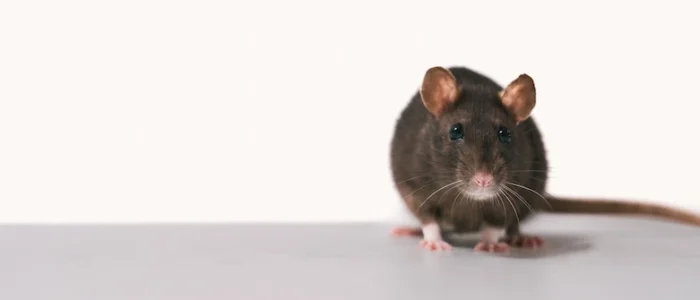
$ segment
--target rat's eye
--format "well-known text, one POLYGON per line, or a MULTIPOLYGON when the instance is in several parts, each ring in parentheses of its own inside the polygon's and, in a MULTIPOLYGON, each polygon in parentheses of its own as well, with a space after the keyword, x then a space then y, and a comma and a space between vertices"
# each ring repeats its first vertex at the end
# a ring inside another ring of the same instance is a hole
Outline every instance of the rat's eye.
POLYGON ((512 138, 512 134, 511 133, 508 129, 504 127, 500 127, 498 131, 498 137, 500 142, 506 144, 510 143, 512 138))
POLYGON ((463 138, 464 134, 463 130, 463 126, 461 124, 457 123, 457 124, 452 125, 449 131, 449 136, 451 140, 457 140, 463 138))

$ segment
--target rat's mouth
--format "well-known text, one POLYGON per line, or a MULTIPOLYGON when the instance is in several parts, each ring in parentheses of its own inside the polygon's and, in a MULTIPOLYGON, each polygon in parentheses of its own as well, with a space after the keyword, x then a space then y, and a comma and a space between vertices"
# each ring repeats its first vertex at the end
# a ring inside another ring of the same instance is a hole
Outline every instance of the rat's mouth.
POLYGON ((494 186, 485 187, 471 186, 462 190, 462 193, 466 195, 469 199, 479 201, 484 201, 493 199, 497 197, 498 193, 498 188, 494 186))

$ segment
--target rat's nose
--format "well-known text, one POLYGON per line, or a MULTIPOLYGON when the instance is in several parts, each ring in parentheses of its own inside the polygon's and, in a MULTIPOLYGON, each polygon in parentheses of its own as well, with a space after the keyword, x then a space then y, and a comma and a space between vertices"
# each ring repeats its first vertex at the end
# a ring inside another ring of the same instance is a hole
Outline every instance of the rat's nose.
POLYGON ((476 185, 480 187, 488 187, 492 184, 493 180, 493 176, 490 174, 482 172, 479 172, 474 175, 473 180, 476 185))

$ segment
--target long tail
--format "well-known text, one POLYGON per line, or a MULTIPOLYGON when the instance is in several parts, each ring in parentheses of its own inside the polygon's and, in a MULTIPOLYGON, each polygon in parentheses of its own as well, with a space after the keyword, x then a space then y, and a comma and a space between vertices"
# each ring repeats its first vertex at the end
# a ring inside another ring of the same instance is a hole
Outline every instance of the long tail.
POLYGON ((612 200, 575 198, 548 196, 547 200, 549 204, 542 207, 544 211, 552 213, 598 214, 623 215, 632 215, 656 217, 681 223, 691 225, 700 226, 700 215, 685 210, 677 209, 661 205, 628 201, 612 200))

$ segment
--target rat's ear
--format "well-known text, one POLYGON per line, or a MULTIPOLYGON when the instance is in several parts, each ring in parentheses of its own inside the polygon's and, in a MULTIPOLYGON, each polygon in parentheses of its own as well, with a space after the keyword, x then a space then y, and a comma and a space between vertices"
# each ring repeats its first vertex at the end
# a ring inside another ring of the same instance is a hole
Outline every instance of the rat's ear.
POLYGON ((430 113, 437 117, 441 116, 458 98, 459 90, 456 79, 450 71, 442 67, 432 67, 425 73, 422 85, 420 90, 420 94, 423 104, 430 113))
POLYGON ((534 81, 528 74, 522 74, 514 80, 502 91, 499 94, 501 101, 515 119, 516 122, 519 123, 527 119, 534 108, 536 103, 536 93, 534 81))

